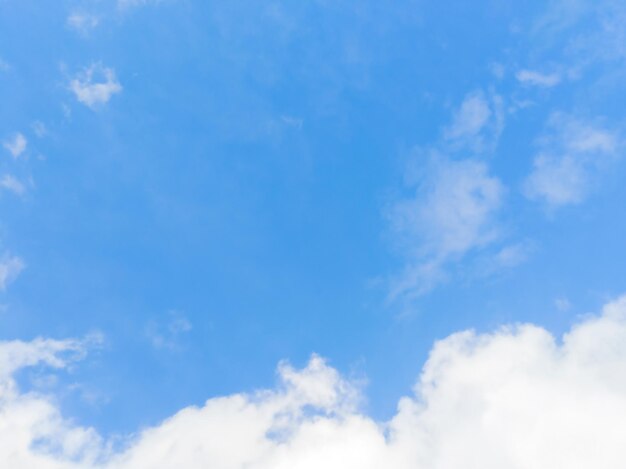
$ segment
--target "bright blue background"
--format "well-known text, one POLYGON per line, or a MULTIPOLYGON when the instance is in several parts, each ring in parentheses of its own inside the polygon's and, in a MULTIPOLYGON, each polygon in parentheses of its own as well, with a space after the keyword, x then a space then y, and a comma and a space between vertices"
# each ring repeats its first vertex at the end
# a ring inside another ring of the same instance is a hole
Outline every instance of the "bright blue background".
POLYGON ((105 344, 61 380, 67 387, 62 405, 70 415, 105 432, 127 432, 162 419, 186 405, 202 403, 207 397, 272 386, 276 363, 283 358, 301 366, 312 351, 321 354, 346 374, 367 380, 368 412, 381 420, 392 415, 398 398, 410 392, 433 341, 464 328, 487 330, 509 322, 533 321, 557 333, 625 287, 624 165, 618 162, 585 203, 550 214, 525 199, 519 189, 532 164, 533 144, 551 111, 574 111, 621 125, 626 96, 620 89, 623 68, 619 59, 592 64, 581 78, 550 90, 520 88, 510 70, 549 66, 567 59, 566 40, 595 26, 583 20, 556 38, 532 32, 545 2, 489 1, 282 1, 163 1, 121 10, 112 2, 55 2, 0 0, 0 56, 11 68, 0 73, 0 138, 21 130, 29 141, 26 157, 13 161, 5 151, 0 168, 35 182, 23 198, 1 194, 0 242, 3 250, 21 255, 28 267, 1 295, 0 338, 79 337, 96 330, 104 333, 105 344), (403 170, 413 147, 433 144, 466 94, 478 88, 534 101, 534 106, 507 117, 507 125, 489 165, 508 187, 504 217, 512 235, 534 245, 528 261, 514 269, 491 276, 450 281, 403 308, 388 300, 387 278, 402 270, 405 260, 395 248, 384 209, 404 191, 403 170), (68 88, 69 79, 94 61, 114 69, 124 90, 95 112, 77 102, 68 88), (176 348, 154 348, 146 332, 147 323, 166 325, 171 310, 178 311, 192 323, 192 331, 178 335, 176 348), (101 24, 84 36, 67 26, 67 14, 77 10, 99 15, 101 24), (35 119, 45 124, 49 135, 38 139, 30 128, 35 119), (494 77, 490 66, 497 61, 509 70, 502 81, 494 77), (552 304, 557 297, 567 297, 573 308, 561 312, 552 304))

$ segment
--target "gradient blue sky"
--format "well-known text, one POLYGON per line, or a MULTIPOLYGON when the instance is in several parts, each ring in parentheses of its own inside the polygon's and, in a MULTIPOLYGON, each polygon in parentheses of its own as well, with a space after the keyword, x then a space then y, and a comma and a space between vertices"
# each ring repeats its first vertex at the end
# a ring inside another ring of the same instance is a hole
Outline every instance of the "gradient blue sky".
POLYGON ((380 420, 393 415, 399 397, 409 392, 434 342, 467 327, 486 332, 507 323, 532 322, 556 334, 626 289, 624 121, 626 65, 626 8, 620 1, 512 1, 262 1, 128 0, 72 1, 0 0, 0 288, 0 340, 97 336, 86 361, 52 376, 44 367, 20 371, 21 386, 54 394, 65 415, 106 435, 131 432, 209 397, 272 386, 280 359, 302 367, 314 351, 347 376, 366 381, 367 413, 380 420))

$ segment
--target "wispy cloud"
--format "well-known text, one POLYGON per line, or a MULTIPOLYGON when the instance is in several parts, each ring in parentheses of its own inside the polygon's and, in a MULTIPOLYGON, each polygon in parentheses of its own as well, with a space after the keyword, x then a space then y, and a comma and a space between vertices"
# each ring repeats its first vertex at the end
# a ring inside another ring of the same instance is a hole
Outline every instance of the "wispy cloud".
POLYGON ((25 186, 17 179, 13 176, 9 174, 4 174, 0 179, 0 187, 13 193, 17 195, 23 195, 26 190, 25 186))
POLYGON ((460 106, 454 111, 451 122, 443 131, 444 139, 448 144, 466 146, 472 150, 480 153, 493 150, 496 145, 504 126, 504 108, 502 98, 495 94, 488 95, 481 91, 476 91, 466 95, 460 106))
POLYGON ((595 64, 612 64, 624 68, 626 57, 626 6, 624 2, 612 0, 552 0, 548 5, 544 13, 536 20, 533 30, 534 37, 541 41, 541 50, 551 49, 569 70, 577 74, 595 64))
POLYGON ((32 127, 33 131, 38 138, 42 138, 48 135, 48 130, 46 126, 43 122, 37 120, 32 123, 32 127))
POLYGON ((170 311, 165 318, 158 320, 152 320, 147 324, 145 332, 152 345, 158 349, 167 349, 174 350, 178 348, 182 336, 192 330, 192 324, 180 311, 170 311))
POLYGON ((571 308, 571 304, 569 300, 565 297, 559 297, 554 300, 554 304, 558 311, 563 312, 569 311, 571 308))
POLYGON ((4 291, 10 283, 16 279, 26 266, 23 260, 17 256, 6 254, 0 259, 0 291, 4 291))
POLYGON ((516 79, 520 82, 525 85, 537 86, 547 88, 553 87, 557 85, 561 82, 561 78, 559 74, 555 73, 546 74, 535 71, 529 70, 521 70, 516 73, 516 79))
POLYGON ((540 149, 533 161, 533 169, 524 184, 524 192, 528 198, 543 202, 551 208, 580 203, 585 199, 589 192, 594 177, 616 157, 620 140, 616 132, 602 127, 592 122, 588 122, 568 115, 556 113, 548 121, 548 132, 539 142, 540 149))
POLYGON ((105 104, 110 100, 112 96, 121 92, 123 88, 116 77, 115 71, 111 68, 105 67, 96 62, 78 74, 70 83, 70 89, 74 94, 78 101, 93 109, 105 104))
POLYGON ((540 327, 528 324, 507 327, 485 334, 463 331, 436 342, 416 384, 414 393, 399 400, 396 413, 387 422, 378 422, 360 410, 361 389, 315 354, 304 368, 297 369, 284 362, 278 366, 278 382, 274 388, 248 394, 241 393, 208 399, 203 405, 186 407, 162 422, 121 439, 124 444, 113 446, 91 428, 80 427, 62 416, 53 396, 22 391, 13 375, 22 368, 39 364, 62 369, 85 352, 85 342, 38 339, 32 342, 0 342, 0 462, 15 468, 98 469, 235 468, 252 467, 259 469, 308 468, 343 469, 418 468, 456 469, 469 466, 493 469, 508 467, 579 467, 618 468, 626 458, 626 447, 619 441, 626 413, 626 297, 605 306, 601 315, 586 318, 559 339, 540 327))
POLYGON ((444 278, 444 267, 448 262, 459 259, 472 250, 490 243, 499 237, 495 216, 500 208, 505 190, 500 180, 490 174, 485 162, 471 160, 453 161, 437 155, 431 155, 428 161, 423 161, 423 172, 412 197, 397 201, 388 213, 396 236, 410 262, 410 266, 402 277, 397 281, 392 293, 393 297, 423 293, 431 289, 444 278))
POLYGON ((27 140, 23 134, 19 132, 16 132, 13 137, 3 142, 3 147, 14 157, 12 158, 17 158, 25 152, 27 145, 27 140))
MULTIPOLYGON (((390 224, 394 244, 398 245, 406 264, 404 271, 392 279, 390 299, 408 302, 445 282, 456 267, 467 260, 467 256, 501 241, 498 217, 506 191, 504 183, 490 171, 487 161, 497 148, 505 123, 504 101, 497 93, 479 90, 468 93, 457 108, 453 110, 450 123, 444 127, 438 139, 432 146, 414 151, 405 172, 405 182, 411 193, 395 200, 386 212, 390 224)), ((489 260, 482 259, 491 273, 500 268, 509 268, 524 256, 511 248, 511 252, 489 253, 489 260)), ((481 266, 479 276, 483 276, 487 267, 481 266)))
POLYGON ((514 268, 526 262, 533 252, 535 247, 533 243, 529 241, 524 241, 520 242, 515 242, 511 244, 505 245, 494 252, 491 252, 478 258, 472 273, 480 277, 490 277, 514 268))
POLYGON ((68 17, 66 22, 68 26, 83 35, 86 35, 98 26, 100 20, 97 16, 88 13, 82 12, 72 12, 68 17))

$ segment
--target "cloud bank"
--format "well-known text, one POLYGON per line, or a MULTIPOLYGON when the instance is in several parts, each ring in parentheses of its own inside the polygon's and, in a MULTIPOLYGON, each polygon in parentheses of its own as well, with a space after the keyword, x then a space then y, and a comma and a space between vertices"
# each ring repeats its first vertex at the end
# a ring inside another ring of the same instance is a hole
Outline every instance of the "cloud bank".
POLYGON ((586 318, 558 340, 541 327, 526 324, 507 327, 488 334, 461 332, 435 343, 412 396, 400 399, 397 412, 389 422, 377 422, 359 411, 360 396, 357 388, 315 354, 304 369, 297 370, 284 363, 278 367, 279 382, 276 389, 209 399, 202 407, 187 407, 155 427, 147 428, 128 439, 125 449, 115 452, 93 429, 78 427, 63 419, 51 397, 20 391, 12 375, 22 367, 43 363, 61 369, 83 354, 85 342, 38 339, 32 342, 0 342, 0 463, 3 467, 57 469, 168 469, 172 468, 253 469, 381 469, 456 469, 460 467, 553 469, 557 467, 613 469, 622 468, 626 457, 623 426, 626 419, 626 296, 606 305, 599 316, 586 318))

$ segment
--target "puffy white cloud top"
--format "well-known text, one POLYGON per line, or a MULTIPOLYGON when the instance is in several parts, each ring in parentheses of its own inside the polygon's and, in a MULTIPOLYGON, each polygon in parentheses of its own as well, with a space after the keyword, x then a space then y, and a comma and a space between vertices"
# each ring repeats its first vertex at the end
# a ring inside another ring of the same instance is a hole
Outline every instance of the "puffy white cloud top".
POLYGON ((316 355, 302 371, 281 363, 277 389, 209 399, 204 406, 185 408, 167 420, 128 439, 126 449, 116 453, 94 430, 76 427, 64 420, 49 397, 19 391, 12 375, 18 368, 42 362, 61 368, 73 358, 67 352, 80 352, 85 344, 75 341, 0 342, 0 466, 9 468, 154 469, 321 469, 443 469, 476 468, 486 469, 623 468, 626 462, 626 296, 605 306, 600 316, 584 319, 559 341, 544 329, 531 325, 519 325, 480 335, 469 331, 455 334, 435 344, 415 389, 415 395, 401 399, 396 415, 388 422, 377 422, 358 411, 359 394, 354 386, 316 355))

